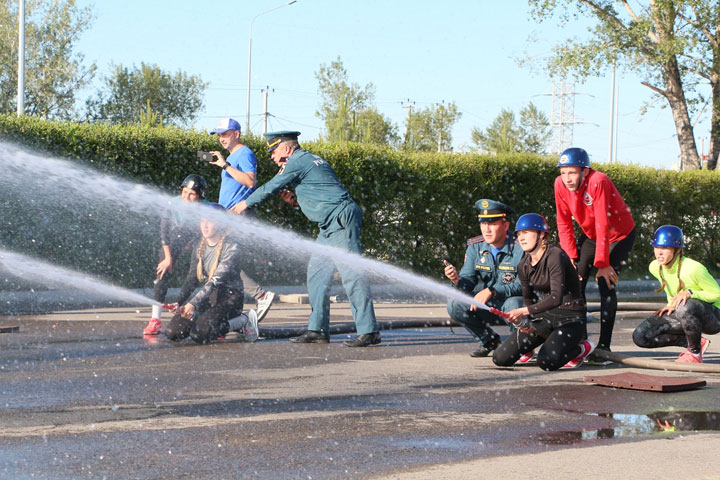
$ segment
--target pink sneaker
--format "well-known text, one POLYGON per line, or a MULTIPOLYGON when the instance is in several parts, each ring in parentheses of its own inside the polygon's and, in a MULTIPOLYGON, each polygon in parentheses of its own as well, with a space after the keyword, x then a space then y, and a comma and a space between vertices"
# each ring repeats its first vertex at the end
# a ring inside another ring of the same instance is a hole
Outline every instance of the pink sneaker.
POLYGON ((518 361, 524 364, 529 362, 533 359, 535 355, 535 350, 530 350, 532 351, 527 352, 520 357, 518 361))
POLYGON ((581 351, 579 355, 567 363, 563 368, 577 368, 583 363, 584 359, 588 356, 594 351, 595 347, 594 343, 589 340, 585 340, 578 345, 581 347, 581 351))
POLYGON ((159 335, 162 330, 162 325, 160 321, 156 318, 151 318, 148 324, 143 331, 143 335, 159 335))
POLYGON ((704 337, 701 337, 701 354, 704 354, 709 347, 710 343, 711 343, 710 340, 704 337))
POLYGON ((693 354, 690 350, 686 350, 681 353, 675 361, 677 363, 702 363, 702 351, 698 354, 693 354))

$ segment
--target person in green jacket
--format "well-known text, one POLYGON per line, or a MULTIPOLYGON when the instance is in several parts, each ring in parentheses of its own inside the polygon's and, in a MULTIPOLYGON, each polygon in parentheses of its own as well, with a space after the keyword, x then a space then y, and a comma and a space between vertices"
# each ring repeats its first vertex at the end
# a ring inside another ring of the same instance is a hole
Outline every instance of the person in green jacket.
MULTIPOLYGON (((234 212, 240 213, 249 207, 253 207, 279 193, 283 200, 292 205, 299 206, 305 216, 319 226, 318 245, 338 248, 358 255, 362 252, 360 239, 362 219, 362 212, 341 183, 330 165, 323 159, 301 148, 297 139, 301 132, 293 131, 265 132, 271 158, 280 168, 275 177, 260 187, 243 201, 237 203, 234 212)), ((310 259, 307 272, 307 283, 310 304, 312 308, 307 332, 290 340, 295 343, 329 343, 329 291, 334 272, 337 268, 348 296, 358 336, 343 343, 348 347, 364 347, 379 344, 380 338, 368 279, 363 273, 340 261, 336 261, 316 252, 310 259)))
POLYGON ((674 346, 687 347, 675 361, 683 363, 702 363, 702 356, 711 342, 701 334, 711 335, 720 332, 720 286, 703 265, 696 261, 683 256, 684 236, 680 227, 665 224, 657 229, 651 244, 654 248, 655 259, 649 266, 650 273, 661 282, 661 286, 657 291, 665 291, 668 300, 668 304, 638 326, 633 333, 633 340, 636 345, 643 348, 654 348, 666 346, 674 346))

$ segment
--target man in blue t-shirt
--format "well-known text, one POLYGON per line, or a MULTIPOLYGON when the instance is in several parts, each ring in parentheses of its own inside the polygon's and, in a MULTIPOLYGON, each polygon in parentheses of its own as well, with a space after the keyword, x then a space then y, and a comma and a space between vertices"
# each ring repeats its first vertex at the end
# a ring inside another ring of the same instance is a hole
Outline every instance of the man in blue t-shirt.
MULTIPOLYGON (((225 118, 220 121, 215 129, 211 131, 211 135, 217 134, 220 145, 230 153, 226 160, 221 151, 211 151, 215 161, 209 163, 223 169, 218 203, 230 211, 237 213, 242 213, 235 210, 235 205, 244 200, 256 189, 257 160, 253 152, 240 141, 241 128, 239 123, 231 118, 225 118)), ((257 313, 259 322, 265 317, 275 297, 275 293, 265 290, 242 271, 240 272, 245 291, 258 301, 257 313)))

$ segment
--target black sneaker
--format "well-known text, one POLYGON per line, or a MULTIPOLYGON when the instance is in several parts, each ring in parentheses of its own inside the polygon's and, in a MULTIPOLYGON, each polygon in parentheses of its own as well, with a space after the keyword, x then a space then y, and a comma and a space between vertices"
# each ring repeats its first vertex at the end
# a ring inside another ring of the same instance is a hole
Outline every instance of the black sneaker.
POLYGON ((321 332, 308 330, 303 334, 299 336, 291 338, 290 341, 294 343, 320 343, 325 344, 329 343, 329 335, 321 332))
POLYGON ((495 340, 485 345, 482 345, 474 351, 470 353, 470 356, 476 358, 480 358, 489 356, 500 344, 499 340, 495 340))
POLYGON ((354 338, 346 341, 343 344, 349 347, 366 347, 379 344, 381 340, 379 332, 372 332, 374 333, 358 335, 354 338))

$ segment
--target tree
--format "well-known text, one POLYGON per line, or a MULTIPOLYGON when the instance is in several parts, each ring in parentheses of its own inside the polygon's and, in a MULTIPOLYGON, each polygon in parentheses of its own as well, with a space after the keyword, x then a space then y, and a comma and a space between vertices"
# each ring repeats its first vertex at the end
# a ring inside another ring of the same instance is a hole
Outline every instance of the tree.
POLYGON ((315 114, 324 121, 326 129, 326 140, 331 141, 350 141, 379 144, 391 144, 397 141, 396 127, 373 107, 375 86, 371 83, 362 88, 356 83, 350 83, 347 73, 339 56, 338 59, 328 65, 322 64, 316 75, 319 84, 318 89, 322 99, 321 107, 315 114))
POLYGON ((457 105, 453 102, 446 105, 442 103, 433 105, 420 110, 409 113, 406 125, 406 131, 402 146, 406 150, 431 151, 452 151, 452 128, 462 115, 457 109, 457 105))
MULTIPOLYGON (((83 66, 84 56, 74 52, 74 44, 82 32, 91 24, 92 14, 89 7, 77 8, 74 0, 36 0, 26 2, 25 21, 25 72, 24 113, 29 115, 65 119, 72 115, 76 92, 90 82, 95 72, 95 65, 83 66)), ((18 62, 18 2, 14 0, 0 0, 0 112, 5 113, 15 112, 17 104, 18 62)))
POLYGON ((397 132, 397 127, 388 119, 373 107, 359 111, 355 117, 353 124, 354 140, 363 143, 381 145, 396 145, 399 139, 397 132))
POLYGON ((164 124, 187 125, 193 122, 203 107, 203 96, 208 84, 203 82, 199 76, 190 76, 181 71, 171 74, 162 70, 158 66, 141 63, 139 68, 134 66, 132 70, 122 66, 113 66, 113 73, 105 79, 105 87, 93 98, 87 99, 87 119, 94 121, 106 121, 117 124, 136 124, 147 121, 147 115, 151 112, 157 117, 152 121, 164 124))
POLYGON ((551 134, 547 117, 531 102, 520 111, 520 122, 516 124, 515 115, 511 110, 503 109, 488 128, 484 131, 474 128, 471 133, 472 140, 480 149, 494 154, 523 152, 536 153, 545 153, 551 134))
POLYGON ((666 102, 672 113, 683 163, 686 168, 693 169, 700 165, 691 116, 703 111, 704 105, 711 104, 711 126, 708 168, 715 169, 720 151, 720 27, 720 7, 717 0, 638 0, 631 5, 628 1, 598 0, 530 0, 535 18, 541 20, 560 11, 561 22, 569 22, 572 15, 595 18, 596 24, 590 29, 591 37, 585 41, 572 39, 556 47, 546 66, 551 76, 571 71, 580 80, 592 75, 598 75, 611 64, 635 72, 643 78, 641 83, 666 102))
POLYGON ((521 151, 532 153, 545 154, 552 134, 549 121, 546 115, 531 102, 520 111, 520 118, 519 133, 522 147, 521 151))
POLYGON ((495 154, 508 153, 512 153, 520 151, 519 132, 515 121, 515 117, 513 112, 504 108, 484 132, 474 128, 471 133, 472 141, 482 150, 495 154))

